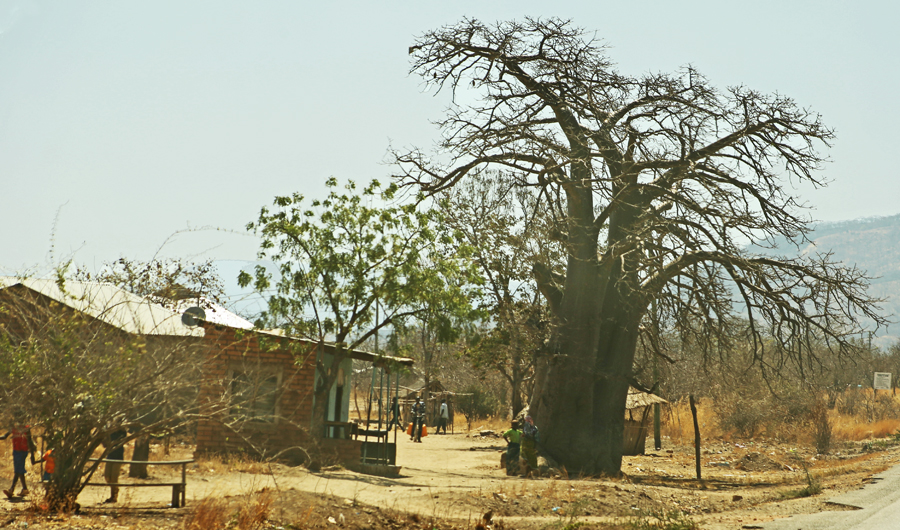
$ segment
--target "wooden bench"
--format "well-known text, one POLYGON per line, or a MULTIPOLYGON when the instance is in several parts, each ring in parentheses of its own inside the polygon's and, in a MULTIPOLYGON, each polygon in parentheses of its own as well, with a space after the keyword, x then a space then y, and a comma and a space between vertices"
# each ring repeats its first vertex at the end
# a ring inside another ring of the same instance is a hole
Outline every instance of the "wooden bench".
POLYGON ((123 487, 172 487, 172 498, 171 507, 176 508, 184 506, 186 501, 186 465, 194 462, 193 458, 189 460, 165 461, 133 461, 106 459, 89 459, 92 461, 96 461, 127 464, 168 465, 181 465, 181 482, 153 483, 100 483, 88 482, 85 486, 97 486, 108 487, 112 486, 123 487))

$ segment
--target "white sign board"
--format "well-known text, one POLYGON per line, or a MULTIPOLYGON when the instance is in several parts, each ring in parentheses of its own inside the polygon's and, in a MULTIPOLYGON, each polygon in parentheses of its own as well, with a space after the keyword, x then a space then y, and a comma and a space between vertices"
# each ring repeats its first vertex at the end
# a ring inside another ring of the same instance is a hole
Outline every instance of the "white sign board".
POLYGON ((874 372, 874 390, 891 390, 891 373, 885 372, 874 372))

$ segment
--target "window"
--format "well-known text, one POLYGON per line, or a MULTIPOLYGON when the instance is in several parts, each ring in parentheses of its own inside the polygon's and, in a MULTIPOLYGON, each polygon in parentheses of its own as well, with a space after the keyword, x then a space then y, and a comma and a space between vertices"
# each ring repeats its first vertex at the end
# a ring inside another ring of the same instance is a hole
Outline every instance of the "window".
POLYGON ((230 383, 231 401, 230 413, 245 421, 275 423, 277 414, 277 400, 281 377, 279 373, 250 371, 235 369, 231 371, 230 383))

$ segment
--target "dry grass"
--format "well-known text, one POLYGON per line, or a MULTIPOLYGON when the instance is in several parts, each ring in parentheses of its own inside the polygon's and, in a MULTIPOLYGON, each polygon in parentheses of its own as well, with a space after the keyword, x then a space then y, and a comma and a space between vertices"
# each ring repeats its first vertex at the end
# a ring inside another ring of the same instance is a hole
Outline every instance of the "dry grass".
POLYGON ((273 499, 270 491, 264 490, 259 493, 245 497, 236 510, 225 499, 207 497, 185 516, 182 526, 183 530, 216 530, 228 528, 239 530, 259 530, 265 527, 270 515, 273 499))
MULTIPOLYGON (((832 438, 836 441, 850 442, 889 437, 900 431, 900 419, 890 411, 900 410, 900 397, 882 392, 876 397, 872 390, 853 389, 838 398, 838 402, 852 399, 860 404, 853 409, 838 406, 828 412, 828 420, 832 427, 832 438), (841 411, 854 410, 852 414, 841 411)), ((663 416, 662 434, 677 444, 689 445, 693 443, 694 435, 691 413, 686 399, 668 405, 663 416)), ((811 418, 789 418, 782 424, 771 425, 765 433, 779 439, 794 440, 802 443, 815 444, 816 428, 811 418)), ((741 439, 736 432, 721 429, 716 407, 712 400, 704 399, 698 405, 698 421, 703 439, 721 439, 726 440, 741 439)))
POLYGON ((228 509, 226 501, 220 498, 208 498, 204 499, 192 510, 186 515, 183 521, 183 530, 215 530, 224 528, 229 519, 228 514, 228 509))
POLYGON ((273 500, 271 493, 266 489, 255 495, 247 498, 245 502, 241 505, 235 518, 236 522, 236 528, 240 530, 257 530, 263 528, 269 517, 273 500))
MULTIPOLYGON (((472 422, 472 432, 491 430, 497 433, 502 433, 510 428, 511 420, 508 418, 500 416, 493 416, 472 422)), ((459 432, 466 432, 467 425, 465 419, 461 414, 457 414, 454 419, 454 427, 459 432)))
POLYGON ((876 438, 885 438, 892 435, 900 430, 900 419, 888 419, 877 421, 873 423, 860 423, 856 417, 851 417, 841 416, 835 414, 832 419, 833 423, 833 434, 835 439, 845 441, 858 441, 876 438))
MULTIPOLYGON (((668 410, 663 413, 663 423, 661 427, 662 436, 669 437, 674 443, 692 445, 694 440, 694 431, 692 415, 687 400, 680 400, 664 408, 668 410)), ((722 438, 724 433, 719 430, 716 414, 711 402, 706 400, 701 400, 697 406, 698 422, 701 434, 705 438, 722 438)))
POLYGON ((212 473, 217 472, 238 472, 252 474, 272 474, 272 471, 268 463, 255 460, 244 454, 210 454, 199 457, 196 461, 197 465, 199 471, 212 473))

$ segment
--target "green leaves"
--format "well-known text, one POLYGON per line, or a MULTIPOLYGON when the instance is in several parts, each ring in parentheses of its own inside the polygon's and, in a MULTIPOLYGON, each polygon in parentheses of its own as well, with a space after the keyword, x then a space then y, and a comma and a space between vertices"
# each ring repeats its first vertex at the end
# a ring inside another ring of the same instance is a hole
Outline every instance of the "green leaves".
POLYGON ((475 276, 467 259, 469 253, 453 232, 445 226, 437 209, 422 209, 413 204, 392 204, 397 187, 392 185, 384 189, 378 181, 372 181, 359 192, 354 182, 348 181, 341 190, 336 179, 330 178, 326 184, 330 190, 325 200, 308 200, 300 194, 276 197, 273 209, 263 208, 257 220, 247 226, 263 237, 258 257, 276 262, 277 271, 258 266, 252 275, 244 271, 238 279, 241 286, 253 285, 257 291, 270 293, 268 310, 263 319, 264 325, 282 328, 289 333, 314 339, 347 342, 351 349, 385 326, 402 326, 407 318, 432 308, 448 315, 466 314, 475 276))

